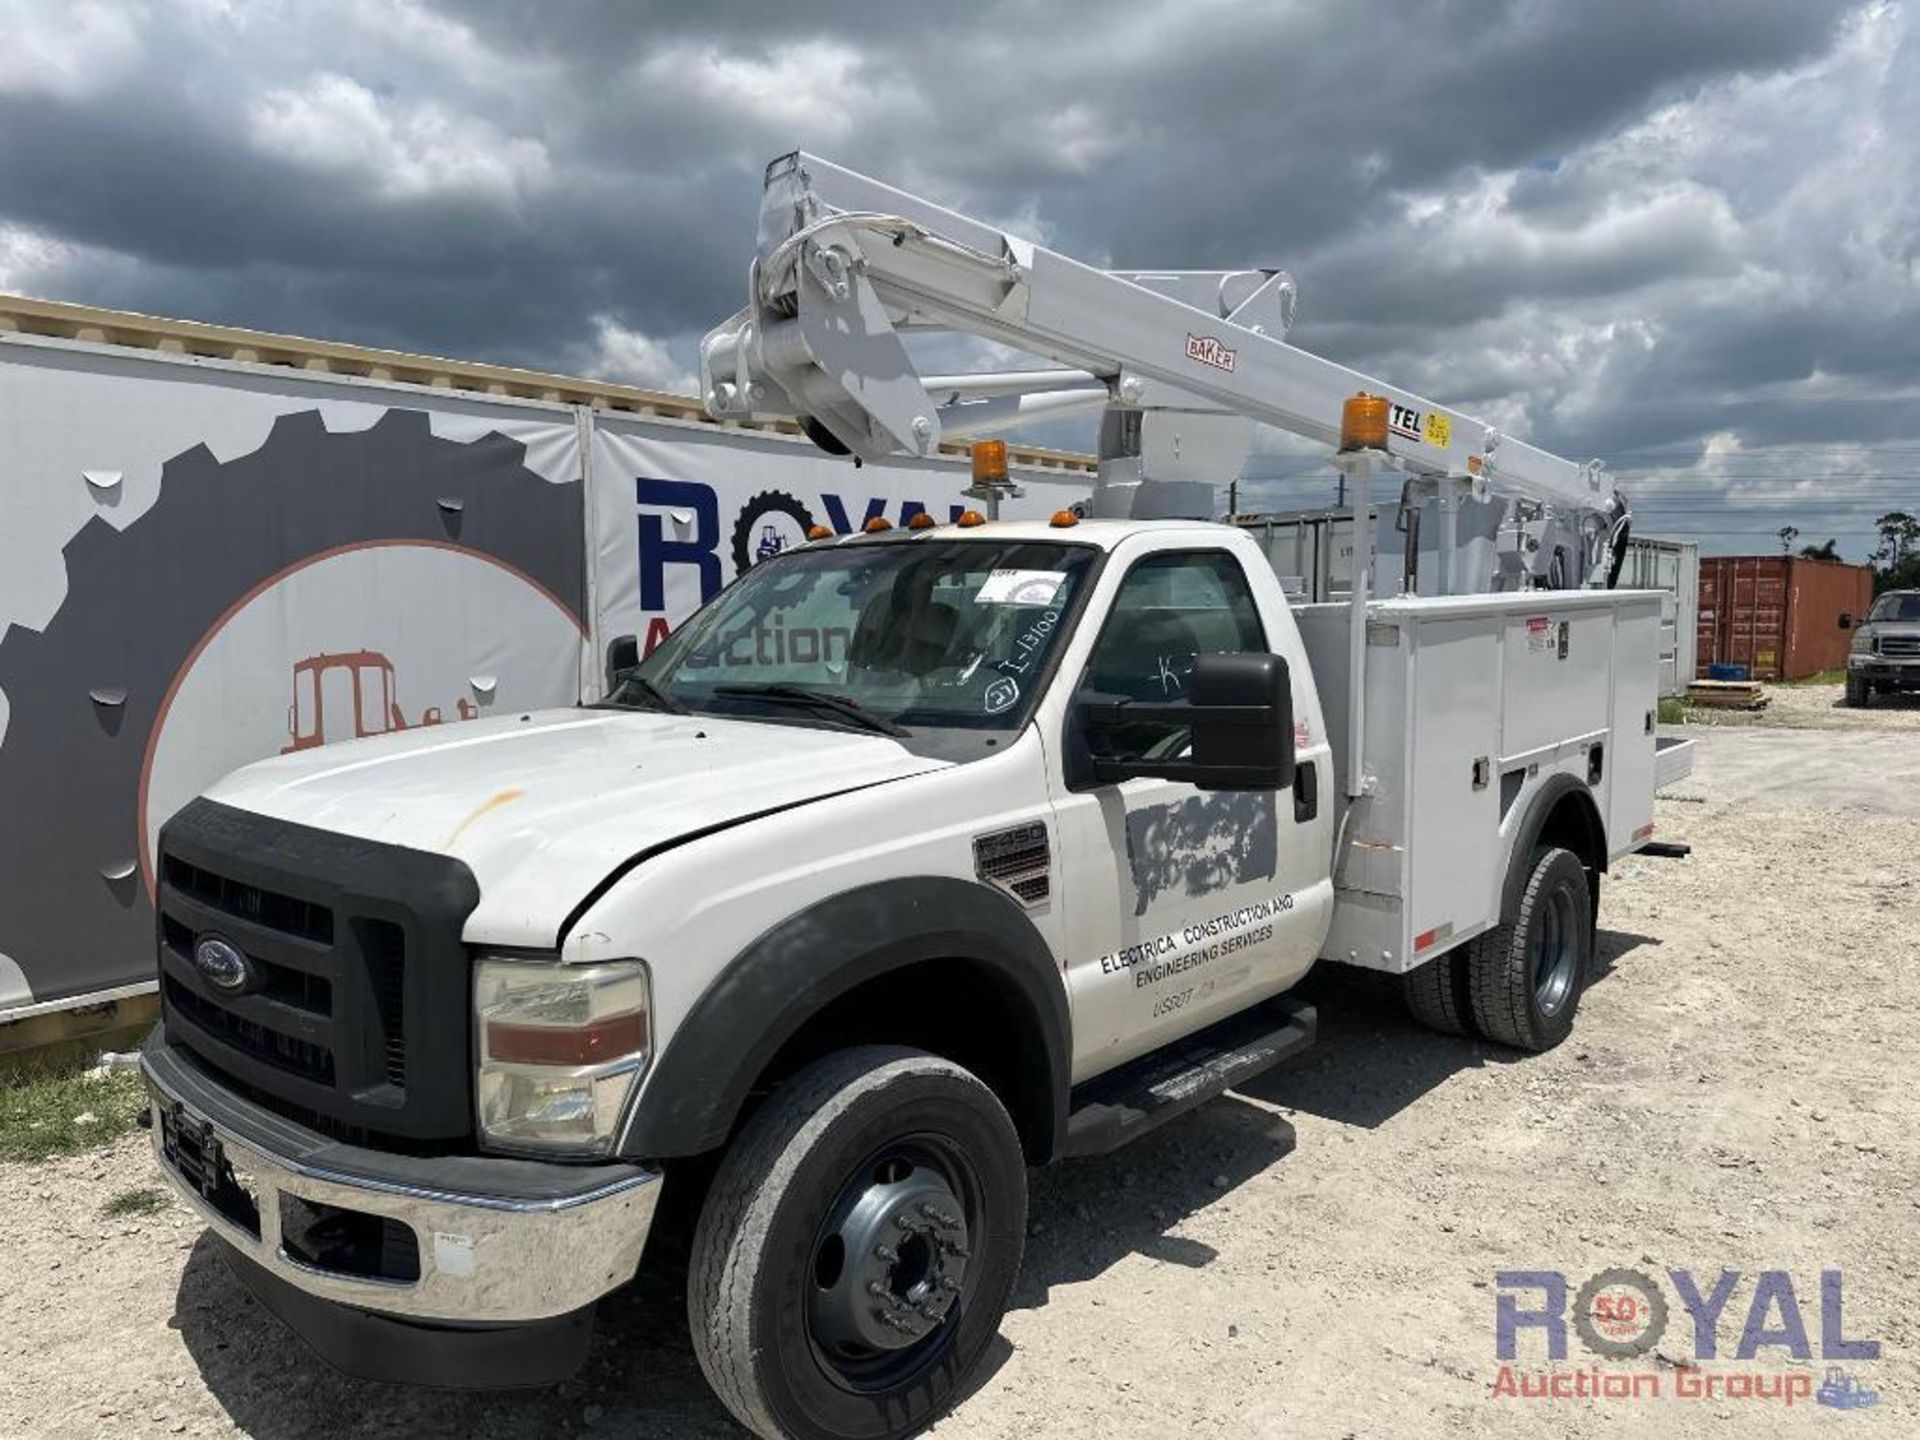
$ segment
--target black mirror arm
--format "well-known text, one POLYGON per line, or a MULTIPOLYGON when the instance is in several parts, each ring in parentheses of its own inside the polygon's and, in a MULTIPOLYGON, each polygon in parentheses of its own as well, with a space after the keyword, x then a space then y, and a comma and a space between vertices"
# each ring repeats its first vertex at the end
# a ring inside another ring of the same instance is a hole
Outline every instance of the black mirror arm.
POLYGON ((1191 727, 1198 713, 1214 723, 1264 724, 1270 717, 1270 712, 1259 706, 1210 705, 1198 708, 1188 702, 1144 703, 1122 698, 1088 700, 1081 704, 1080 711, 1083 722, 1093 728, 1104 729, 1135 723, 1160 724, 1191 727))

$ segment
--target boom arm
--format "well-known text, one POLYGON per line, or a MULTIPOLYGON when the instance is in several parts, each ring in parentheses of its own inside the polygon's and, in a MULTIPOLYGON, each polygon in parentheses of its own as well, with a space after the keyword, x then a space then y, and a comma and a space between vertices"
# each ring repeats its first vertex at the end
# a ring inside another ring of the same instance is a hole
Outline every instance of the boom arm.
POLYGON ((700 353, 706 404, 715 417, 792 416, 813 422, 810 433, 862 457, 933 452, 944 434, 941 413, 899 338, 902 330, 943 329, 967 333, 1050 358, 1069 369, 1042 387, 1105 387, 1108 404, 1122 409, 1170 405, 1242 416, 1332 445, 1338 444, 1343 401, 1363 388, 1390 401, 1391 428, 1385 448, 1393 464, 1416 476, 1457 479, 1482 497, 1494 493, 1611 524, 1625 509, 1600 462, 1579 464, 1499 434, 1492 426, 1289 345, 1284 338, 1294 296, 1285 272, 1105 272, 802 152, 773 161, 766 176, 749 305, 705 339, 700 353))

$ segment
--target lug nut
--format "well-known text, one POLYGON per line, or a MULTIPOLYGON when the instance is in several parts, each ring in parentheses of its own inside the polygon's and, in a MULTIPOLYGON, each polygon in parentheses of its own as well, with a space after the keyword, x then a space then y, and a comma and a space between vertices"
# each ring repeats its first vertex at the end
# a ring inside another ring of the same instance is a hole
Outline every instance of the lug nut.
POLYGON ((898 1251, 883 1243, 876 1245, 874 1252, 876 1258, 890 1265, 899 1261, 898 1251))

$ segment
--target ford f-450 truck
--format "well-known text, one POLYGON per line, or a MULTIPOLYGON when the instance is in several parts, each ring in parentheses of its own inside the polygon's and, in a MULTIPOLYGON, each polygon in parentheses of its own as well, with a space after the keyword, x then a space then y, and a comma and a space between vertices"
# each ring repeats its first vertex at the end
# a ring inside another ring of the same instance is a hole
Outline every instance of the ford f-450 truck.
MULTIPOLYGON (((1247 533, 1206 521, 1079 517, 1005 523, 973 513, 820 538, 753 566, 642 661, 625 648, 605 702, 301 750, 240 770, 165 824, 157 861, 162 1024, 143 1051, 160 1166, 205 1219, 246 1284, 333 1363, 362 1375, 481 1387, 552 1382, 580 1363, 598 1300, 636 1274, 666 1181, 686 1175, 701 1188, 686 1300, 696 1353, 723 1402, 763 1437, 906 1436, 950 1404, 994 1337, 1023 1256, 1028 1166, 1105 1152, 1306 1047, 1315 1016, 1287 992, 1321 958, 1398 974, 1416 1016, 1436 1027, 1540 1051, 1568 1035, 1590 972, 1601 874, 1652 834, 1659 596, 1590 587, 1369 599, 1362 554, 1351 604, 1295 606, 1247 533)), ((1446 432, 1495 454, 1462 416, 1365 396, 1342 440, 1358 493, 1377 464, 1471 489, 1490 467, 1446 466, 1446 432)), ((756 406, 792 406, 845 448, 886 438, 851 421, 861 366, 841 362, 839 397, 776 365, 772 320, 725 363, 756 406)), ((1135 302, 1229 338, 1165 363, 1248 373, 1271 338, 1117 276, 1099 312, 1135 302)), ((888 225, 879 246, 906 263, 932 230, 924 207, 915 232, 888 225)), ((1111 364, 1094 365, 1121 404, 1152 403, 1111 364)), ((763 274, 791 232, 763 233, 763 274)), ((867 334, 901 311, 888 292, 867 334)), ((844 273, 802 255, 800 276, 844 273)))

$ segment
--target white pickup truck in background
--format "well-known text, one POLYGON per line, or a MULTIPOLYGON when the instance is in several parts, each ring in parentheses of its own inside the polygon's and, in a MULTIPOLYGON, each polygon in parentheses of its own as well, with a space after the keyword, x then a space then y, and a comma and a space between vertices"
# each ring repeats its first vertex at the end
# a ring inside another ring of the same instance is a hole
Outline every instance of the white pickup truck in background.
MULTIPOLYGON (((606 702, 293 753, 238 771, 174 817, 160 840, 162 1025, 144 1051, 161 1166, 217 1232, 249 1286, 333 1363, 365 1375, 474 1386, 548 1383, 578 1366, 599 1298, 635 1274, 665 1183, 700 1188, 688 1300, 695 1352, 724 1403, 763 1437, 907 1436, 961 1393, 998 1327, 1023 1255, 1028 1165, 1110 1150, 1311 1044, 1314 1013, 1285 993, 1321 958, 1399 974, 1418 1018, 1535 1051, 1566 1038, 1590 972, 1601 875, 1652 835, 1659 596, 1587 587, 1425 595, 1296 608, 1247 532, 1194 519, 1085 518, 1065 510, 1046 523, 966 516, 816 539, 755 565, 644 659, 623 646, 606 702)), ((753 337, 724 326, 708 355, 757 406, 804 415, 830 445, 923 448, 939 436, 930 410, 862 420, 860 406, 899 377, 835 346, 860 330, 872 341, 914 306, 862 294, 875 267, 815 255, 824 220, 800 207, 788 228, 763 224, 762 279, 798 250, 792 281, 865 316, 783 339, 782 316, 806 329, 806 295, 757 294, 753 337)), ((1342 439, 1363 508, 1369 467, 1400 462, 1431 480, 1438 512, 1486 482, 1489 463, 1448 469, 1446 412, 1363 400, 1317 425, 1342 439)), ((1134 294, 1235 342, 1187 347, 1178 364, 1249 371, 1266 337, 1115 276, 1101 323, 1134 294)), ((1560 573, 1605 577, 1615 531, 1530 504, 1560 573)), ((900 264, 947 263, 954 239, 860 206, 900 264)), ((1119 405, 1143 400, 1118 363, 1093 362, 1119 405)), ((1085 361, 1058 313, 1038 353, 1085 361)), ((1125 506, 1150 508, 1155 477, 1134 466, 1125 506)), ((923 274, 916 304, 966 310, 923 274)), ((1045 267, 1029 246, 1014 264, 1035 285, 1045 267)), ((1003 339, 1017 306, 985 297, 1003 339)))

